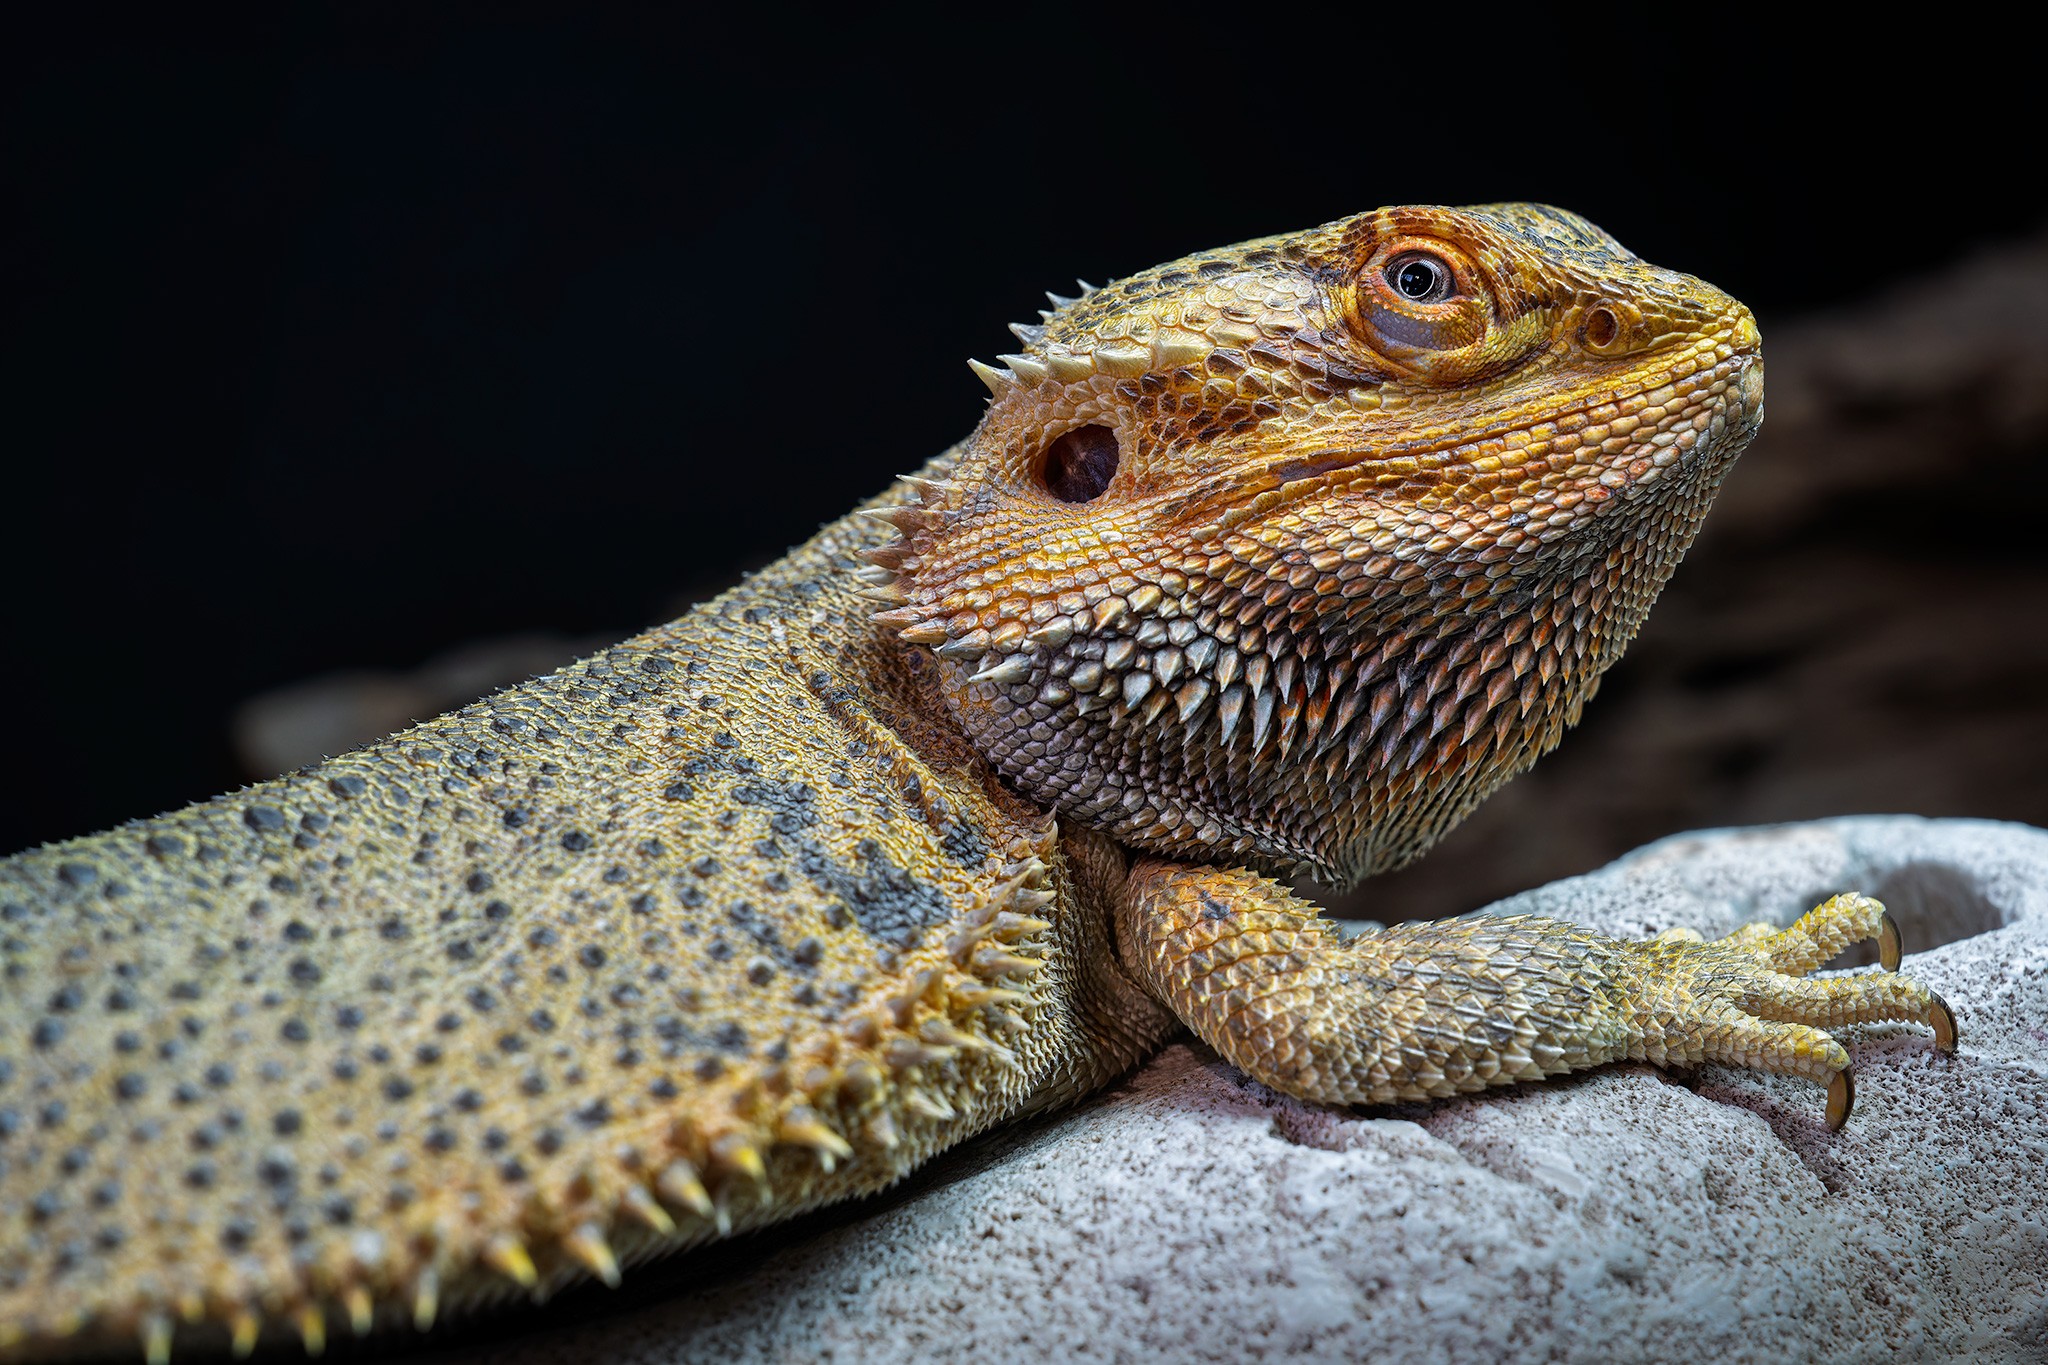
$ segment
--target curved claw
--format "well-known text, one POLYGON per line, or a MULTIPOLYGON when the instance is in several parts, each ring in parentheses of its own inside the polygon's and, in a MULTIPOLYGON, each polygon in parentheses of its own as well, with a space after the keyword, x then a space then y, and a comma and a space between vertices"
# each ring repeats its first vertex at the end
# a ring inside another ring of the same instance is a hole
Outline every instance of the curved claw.
POLYGON ((1898 971, 1902 957, 1902 936, 1898 924, 1888 910, 1881 915, 1878 939, 1879 962, 1885 971, 1894 972, 1898 971))
POLYGON ((1831 1130, 1840 1130, 1846 1123, 1853 1110, 1855 1098, 1855 1089, 1852 1070, 1846 1067, 1832 1075, 1828 1085, 1826 1108, 1826 1120, 1831 1130))
POLYGON ((1953 1053, 1957 1048, 1959 1037, 1957 1022, 1951 1008, 1943 998, 1930 991, 1929 993, 1937 1012, 1932 1024, 1938 1049, 1945 1053, 1953 1053))

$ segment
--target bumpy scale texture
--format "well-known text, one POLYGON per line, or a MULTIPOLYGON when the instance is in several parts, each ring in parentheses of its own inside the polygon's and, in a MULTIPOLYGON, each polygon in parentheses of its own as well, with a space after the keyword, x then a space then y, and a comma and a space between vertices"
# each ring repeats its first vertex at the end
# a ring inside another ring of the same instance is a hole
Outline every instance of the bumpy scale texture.
POLYGON ((1161 266, 1054 308, 985 379, 995 396, 970 439, 730 594, 600 656, 286 779, 0 864, 0 1355, 46 1358, 126 1340, 150 1358, 290 1334, 305 1345, 529 1292, 885 1185, 931 1153, 1004 1119, 1087 1093, 1185 1024, 1255 1076, 1301 1097, 1339 1104, 1436 1097, 1627 1058, 1729 1062, 1827 1082, 1831 1120, 1849 1115, 1849 1056, 1820 1028, 1877 1019, 1919 1019, 1952 1047, 1955 1024, 1937 997, 1890 972, 1812 982, 1803 975, 1858 938, 1899 949, 1881 905, 1847 894, 1788 930, 1631 944, 1543 918, 1473 918, 1346 940, 1266 874, 1306 870, 1342 883, 1412 859, 1486 794, 1555 744, 1640 623, 1762 412, 1758 336, 1747 309, 1697 280, 1648 266, 1572 214, 1517 205, 1386 210, 1161 266))

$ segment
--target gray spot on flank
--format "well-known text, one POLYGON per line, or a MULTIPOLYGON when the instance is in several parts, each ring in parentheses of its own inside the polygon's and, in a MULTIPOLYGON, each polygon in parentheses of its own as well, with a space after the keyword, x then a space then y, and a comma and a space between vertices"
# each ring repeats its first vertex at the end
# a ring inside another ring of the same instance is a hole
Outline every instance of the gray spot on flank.
POLYGON ((942 892, 892 861, 877 840, 864 839, 855 847, 862 866, 856 871, 821 845, 808 840, 798 842, 798 867, 819 889, 837 897, 867 936, 900 948, 915 947, 925 929, 948 918, 953 910, 942 892))

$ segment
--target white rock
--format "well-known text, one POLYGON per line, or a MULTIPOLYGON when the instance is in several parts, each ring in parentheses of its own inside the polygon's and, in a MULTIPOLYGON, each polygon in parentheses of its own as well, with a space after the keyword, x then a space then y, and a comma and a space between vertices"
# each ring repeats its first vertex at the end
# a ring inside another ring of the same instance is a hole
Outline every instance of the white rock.
POLYGON ((1759 916, 1784 924, 1835 890, 1865 890, 1888 902, 1905 928, 1910 972, 1949 999, 1961 1023, 1961 1053, 1937 1055, 1925 1030, 1898 1025, 1847 1032, 1858 1078, 1858 1108, 1844 1132, 1826 1130, 1819 1087, 1712 1067, 1681 1077, 1634 1065, 1462 1100, 1359 1116, 1281 1098, 1194 1046, 1173 1046, 1106 1097, 953 1153, 891 1196, 633 1273, 619 1295, 584 1290, 496 1327, 449 1358, 544 1363, 937 1359, 1499 1361, 2045 1360, 2048 1346, 2048 831, 1984 822, 1859 818, 1665 839, 1597 873, 1521 895, 1492 908, 1560 915, 1630 936, 1686 924, 1715 936, 1759 916))

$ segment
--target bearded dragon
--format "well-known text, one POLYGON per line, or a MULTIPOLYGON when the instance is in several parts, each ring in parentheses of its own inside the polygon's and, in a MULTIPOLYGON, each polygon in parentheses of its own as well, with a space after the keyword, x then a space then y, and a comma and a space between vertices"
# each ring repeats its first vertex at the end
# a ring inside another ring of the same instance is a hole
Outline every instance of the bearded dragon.
POLYGON ((1578 216, 1534 205, 1392 208, 1172 262, 1055 305, 984 378, 989 409, 970 437, 730 593, 597 656, 302 772, 0 864, 0 1353, 49 1358, 126 1340, 147 1357, 293 1335, 316 1355, 330 1337, 533 1293, 885 1186, 943 1147, 1103 1086, 1183 1027, 1277 1090, 1334 1106, 1434 1099, 1630 1059, 1671 1067, 1712 1061, 1825 1082, 1830 1124, 1850 1115, 1851 1059, 1825 1027, 1916 1020, 1954 1047, 1949 1008, 1896 969, 1899 934, 1877 901, 1843 894, 1787 928, 1621 941, 1548 919, 1479 916, 1346 937, 1276 877, 1346 884, 1413 859, 1492 790, 1557 743, 1644 618, 1763 412, 1759 334, 1748 309, 1702 281, 1646 264, 1578 216), (1848 943, 1876 938, 1886 971, 1809 979, 1848 943))

